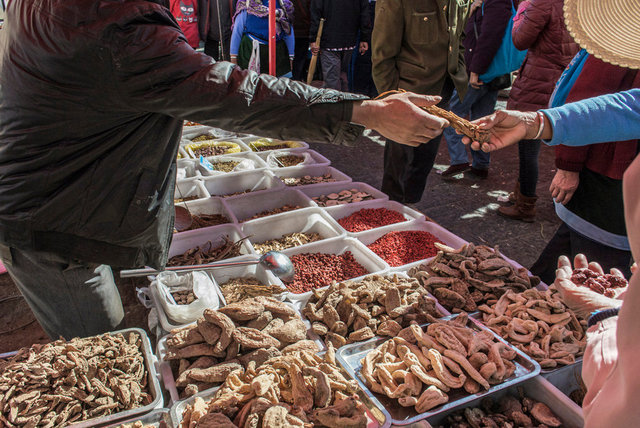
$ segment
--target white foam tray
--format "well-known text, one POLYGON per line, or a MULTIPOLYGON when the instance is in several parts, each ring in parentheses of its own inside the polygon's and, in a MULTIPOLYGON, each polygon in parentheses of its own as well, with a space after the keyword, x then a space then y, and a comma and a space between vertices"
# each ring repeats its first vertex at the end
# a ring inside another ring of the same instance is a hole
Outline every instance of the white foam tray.
MULTIPOLYGON (((356 261, 367 270, 367 274, 354 278, 348 278, 352 280, 357 280, 369 274, 385 274, 388 270, 388 266, 385 262, 354 238, 349 238, 339 237, 285 250, 282 252, 289 257, 297 254, 306 253, 325 253, 339 255, 347 251, 351 251, 356 261)), ((304 305, 313 292, 309 291, 308 292, 296 294, 297 293, 287 292, 286 297, 290 302, 302 302, 304 305)))
MULTIPOLYGON (((406 222, 393 224, 359 233, 357 239, 366 246, 376 241, 377 239, 390 232, 399 231, 424 231, 429 232, 445 244, 453 248, 458 248, 466 243, 463 239, 455 235, 434 222, 417 220, 412 222, 406 222)), ((411 267, 421 265, 432 258, 424 259, 400 266, 395 267, 387 265, 392 272, 397 271, 404 272, 408 271, 411 267)))
MULTIPOLYGON (((385 200, 371 200, 326 208, 325 211, 337 221, 354 213, 363 209, 371 209, 384 208, 401 213, 405 217, 406 221, 426 221, 425 215, 402 204, 395 201, 385 200)), ((380 228, 374 228, 366 231, 358 232, 352 232, 346 231, 347 235, 357 237, 366 232, 379 229, 380 228)), ((402 222, 395 225, 406 224, 402 222)))
POLYGON ((281 179, 290 177, 297 178, 305 176, 320 176, 326 174, 330 174, 333 179, 335 179, 335 182, 327 182, 294 186, 286 186, 291 188, 300 189, 338 183, 348 183, 352 181, 352 178, 337 169, 326 165, 307 165, 309 166, 292 167, 277 169, 272 169, 271 172, 277 177, 281 179))
MULTIPOLYGON (((276 190, 252 193, 247 194, 242 197, 226 198, 225 203, 234 215, 239 223, 244 221, 263 211, 276 209, 286 205, 299 206, 303 208, 318 206, 299 190, 286 188, 281 188, 276 190)), ((273 217, 286 214, 285 212, 268 217, 273 217)), ((247 222, 260 220, 258 218, 247 222)))
MULTIPOLYGON (((208 177, 202 179, 203 186, 211 196, 219 196, 226 195, 241 191, 250 190, 255 193, 262 191, 277 189, 281 189, 285 186, 281 181, 265 170, 255 171, 241 172, 230 175, 226 174, 208 177)), ((238 195, 236 196, 228 196, 227 198, 239 197, 244 195, 238 195)))
POLYGON ((298 149, 284 149, 273 151, 255 152, 265 163, 268 168, 275 170, 287 169, 291 168, 307 166, 330 166, 331 161, 316 151, 311 149, 298 149), (292 166, 288 167, 272 166, 268 165, 267 159, 270 155, 279 156, 284 156, 290 154, 300 156, 304 155, 306 152, 311 158, 311 162, 306 164, 292 166))
POLYGON ((210 171, 200 164, 199 160, 194 160, 197 176, 205 178, 208 177, 215 177, 223 175, 225 176, 229 176, 245 172, 259 171, 267 169, 267 165, 260 157, 253 153, 246 151, 247 152, 234 153, 225 155, 213 156, 205 158, 211 163, 227 161, 241 161, 247 159, 254 163, 254 169, 227 172, 217 171, 210 171))
MULTIPOLYGON (((386 194, 365 183, 359 182, 343 183, 345 182, 339 182, 335 183, 329 183, 310 186, 305 186, 299 190, 310 198, 318 197, 323 195, 327 195, 331 193, 338 193, 343 190, 349 190, 356 189, 359 191, 367 192, 373 196, 374 200, 380 199, 381 200, 388 200, 389 198, 386 194)), ((329 210, 332 207, 322 207, 329 210)), ((347 203, 342 205, 348 205, 347 203)))
MULTIPOLYGON (((192 215, 208 214, 209 215, 218 214, 226 216, 229 220, 229 224, 237 223, 237 220, 222 198, 210 197, 209 198, 183 202, 176 204, 187 208, 192 215)), ((216 225, 177 233, 174 233, 174 237, 184 233, 192 232, 195 230, 202 232, 208 228, 220 226, 216 225)))
MULTIPOLYGON (((231 241, 235 242, 245 237, 239 228, 234 224, 224 224, 208 228, 193 230, 180 233, 174 236, 169 250, 169 258, 184 253, 188 250, 204 245, 210 240, 214 246, 222 243, 224 237, 228 236, 231 241)), ((256 254, 246 239, 242 243, 241 248, 241 252, 243 256, 256 254)), ((241 256, 237 256, 232 258, 224 259, 225 261, 238 260, 241 256)))
MULTIPOLYGON (((251 136, 244 137, 239 139, 249 148, 249 150, 255 153, 269 153, 275 150, 254 151, 251 147, 251 142, 267 137, 262 137, 250 135, 251 136)), ((300 147, 290 148, 285 150, 291 150, 296 151, 305 150, 309 149, 309 145, 305 142, 297 140, 281 140, 284 141, 294 141, 300 145, 300 147)), ((270 140, 275 140, 272 138, 266 138, 270 140)), ((284 150, 283 148, 278 150, 284 150)))
MULTIPOLYGON (((319 233, 323 240, 337 237, 344 236, 344 231, 334 220, 319 208, 308 208, 287 212, 280 215, 266 217, 245 223, 242 227, 243 233, 248 236, 251 244, 264 242, 268 240, 278 239, 287 234, 296 233, 319 233)), ((305 244, 298 247, 304 247, 311 244, 305 244)))
POLYGON ((205 199, 211 197, 207 190, 203 185, 202 181, 197 178, 188 178, 190 179, 179 180, 176 182, 176 186, 174 195, 174 199, 184 198, 196 195, 198 198, 196 199, 205 199))
POLYGON ((282 294, 272 296, 284 301, 286 289, 280 280, 267 270, 258 265, 249 265, 247 266, 224 267, 208 271, 214 280, 217 291, 221 297, 221 302, 225 305, 227 304, 219 284, 223 284, 233 278, 247 277, 256 279, 265 285, 277 285, 282 287, 282 294))

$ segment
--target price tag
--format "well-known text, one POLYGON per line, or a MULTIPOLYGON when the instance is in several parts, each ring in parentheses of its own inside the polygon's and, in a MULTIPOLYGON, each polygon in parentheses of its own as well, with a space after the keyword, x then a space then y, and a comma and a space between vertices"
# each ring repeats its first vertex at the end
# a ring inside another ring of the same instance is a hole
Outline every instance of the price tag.
POLYGON ((211 163, 205 158, 201 155, 200 154, 199 160, 200 164, 206 169, 210 171, 214 171, 215 169, 211 163))

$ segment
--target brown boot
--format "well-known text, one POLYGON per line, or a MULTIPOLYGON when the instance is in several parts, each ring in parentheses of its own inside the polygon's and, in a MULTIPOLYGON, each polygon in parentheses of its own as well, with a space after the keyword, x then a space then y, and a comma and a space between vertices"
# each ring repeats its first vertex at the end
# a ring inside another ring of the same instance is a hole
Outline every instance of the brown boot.
POLYGON ((511 203, 515 204, 517 199, 516 195, 520 193, 520 184, 519 179, 516 183, 514 190, 514 191, 509 193, 508 197, 508 201, 511 203))
POLYGON ((535 218, 535 204, 537 200, 537 197, 529 197, 522 195, 518 188, 516 195, 516 201, 514 205, 501 207, 498 210, 498 214, 505 217, 526 222, 533 222, 535 218))

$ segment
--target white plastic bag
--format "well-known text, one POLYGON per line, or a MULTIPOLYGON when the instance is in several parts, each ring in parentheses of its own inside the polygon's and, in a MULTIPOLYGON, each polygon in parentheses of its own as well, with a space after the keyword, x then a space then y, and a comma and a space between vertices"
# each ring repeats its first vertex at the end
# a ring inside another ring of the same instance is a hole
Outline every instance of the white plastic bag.
POLYGON ((256 73, 260 73, 260 45, 257 40, 253 39, 252 42, 252 53, 248 65, 248 70, 255 71, 256 73))
MULTIPOLYGON (((256 165, 254 161, 250 159, 245 159, 237 157, 227 157, 219 156, 215 158, 215 161, 210 161, 211 163, 220 162, 226 162, 230 161, 239 162, 230 172, 247 171, 256 169, 256 165)), ((226 172, 216 170, 212 170, 206 167, 202 163, 198 163, 198 167, 202 175, 207 176, 225 174, 228 172, 226 172)))
POLYGON ((276 159, 276 158, 290 155, 294 156, 303 157, 303 161, 293 166, 299 166, 312 164, 316 163, 310 153, 306 152, 271 152, 267 157, 266 161, 269 167, 274 168, 280 168, 284 165, 276 159))
POLYGON ((159 309, 164 311, 170 321, 177 324, 186 324, 197 320, 207 308, 217 309, 219 306, 219 298, 215 290, 213 282, 206 273, 197 271, 179 275, 174 272, 161 272, 152 283, 150 287, 155 287, 159 298, 159 309), (192 290, 196 298, 191 304, 181 305, 176 303, 171 293, 179 291, 187 291, 192 290))

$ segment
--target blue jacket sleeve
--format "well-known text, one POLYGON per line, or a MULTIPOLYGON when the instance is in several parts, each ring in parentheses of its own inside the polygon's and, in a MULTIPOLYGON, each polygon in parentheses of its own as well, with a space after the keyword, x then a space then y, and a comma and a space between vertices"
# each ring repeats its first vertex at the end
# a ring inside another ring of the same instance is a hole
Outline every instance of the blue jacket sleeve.
POLYGON ((242 39, 246 18, 246 11, 241 11, 238 15, 235 20, 233 27, 231 40, 230 45, 230 55, 237 55, 239 50, 240 43, 242 39))
POLYGON ((640 138, 640 89, 632 89, 630 90, 587 99, 542 111, 548 118, 553 127, 553 138, 545 143, 551 145, 563 144, 569 146, 581 146, 603 142, 631 140, 640 138))

